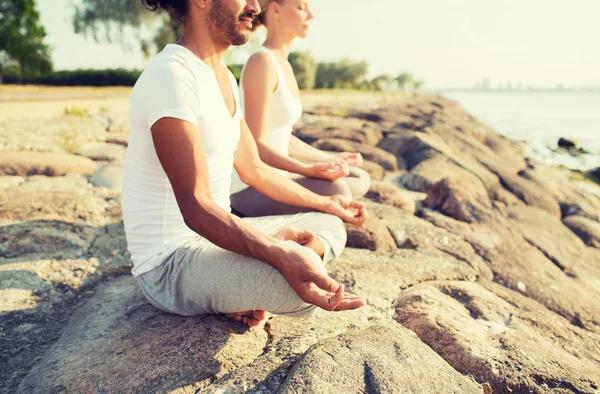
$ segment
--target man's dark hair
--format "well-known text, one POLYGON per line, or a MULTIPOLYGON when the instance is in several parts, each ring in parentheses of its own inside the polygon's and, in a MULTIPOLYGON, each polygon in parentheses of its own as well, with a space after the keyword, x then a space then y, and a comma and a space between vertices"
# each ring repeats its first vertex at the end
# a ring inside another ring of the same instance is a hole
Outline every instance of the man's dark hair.
POLYGON ((149 10, 154 11, 161 9, 168 12, 173 16, 180 20, 182 20, 187 16, 188 12, 188 0, 141 0, 143 5, 149 10))

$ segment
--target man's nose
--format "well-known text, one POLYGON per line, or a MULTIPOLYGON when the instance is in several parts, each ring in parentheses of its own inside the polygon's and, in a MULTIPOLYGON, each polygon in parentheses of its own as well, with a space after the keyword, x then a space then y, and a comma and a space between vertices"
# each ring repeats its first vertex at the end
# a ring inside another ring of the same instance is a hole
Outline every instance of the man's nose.
POLYGON ((260 14, 261 10, 260 4, 259 4, 258 0, 248 0, 247 3, 246 9, 256 14, 256 15, 260 14))

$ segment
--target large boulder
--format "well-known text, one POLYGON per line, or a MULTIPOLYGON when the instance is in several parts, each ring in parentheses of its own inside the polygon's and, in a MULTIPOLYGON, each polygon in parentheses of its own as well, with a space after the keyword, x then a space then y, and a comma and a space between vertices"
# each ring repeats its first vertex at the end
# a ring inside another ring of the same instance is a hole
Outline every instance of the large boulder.
POLYGON ((408 392, 431 393, 484 393, 479 385, 457 372, 431 350, 421 342, 409 331, 400 327, 388 326, 375 326, 361 331, 345 334, 319 343, 308 350, 295 365, 279 392, 283 394, 306 392, 339 394, 356 392, 371 393, 404 393, 408 392))
POLYGON ((495 393, 594 393, 600 386, 600 365, 598 336, 574 326, 535 301, 492 283, 485 284, 485 288, 476 283, 462 282, 432 282, 416 286, 403 292, 396 302, 397 320, 418 334, 419 338, 434 350, 459 372, 472 376, 480 383, 488 382, 495 393))
POLYGON ((414 214, 416 207, 414 200, 408 196, 400 189, 391 183, 376 181, 372 181, 371 186, 365 197, 366 198, 375 202, 394 206, 402 209, 409 213, 414 214))
MULTIPOLYGON (((600 274, 598 266, 590 254, 566 272, 555 262, 550 259, 556 248, 571 248, 572 245, 554 234, 554 229, 545 233, 553 236, 542 244, 539 239, 532 236, 530 232, 538 230, 533 225, 527 237, 522 232, 528 225, 519 226, 516 219, 508 219, 498 214, 485 219, 482 223, 464 223, 448 217, 434 211, 423 209, 419 215, 439 227, 446 229, 468 242, 487 263, 492 270, 494 281, 534 299, 553 311, 566 318, 574 324, 597 332, 600 328, 600 283, 596 279, 600 274), (553 249, 545 249, 550 242, 557 246, 553 249)), ((544 222, 550 226, 560 225, 565 230, 559 219, 546 215, 554 220, 544 222)), ((570 260, 566 260, 561 264, 567 264, 570 260)))
POLYGON ((122 188, 123 170, 123 161, 119 160, 116 160, 101 167, 90 179, 90 183, 96 186, 100 186, 104 187, 120 192, 122 188))
POLYGON ((518 229, 527 241, 544 253, 544 255, 563 270, 568 272, 581 261, 588 258, 587 248, 579 238, 574 234, 557 218, 538 208, 525 206, 512 206, 508 208, 508 214, 512 221, 512 227, 518 229))
POLYGON ((249 363, 261 354, 267 342, 267 333, 261 329, 247 330, 239 323, 221 316, 183 317, 164 313, 149 304, 142 295, 136 279, 132 277, 122 277, 99 286, 96 296, 74 313, 60 338, 31 370, 17 390, 24 393, 39 392, 119 392, 130 391, 144 393, 164 392, 191 386, 197 389, 207 386, 211 379, 218 378, 236 368, 249 363))
POLYGON ((539 185, 545 192, 558 201, 561 209, 562 216, 564 217, 573 215, 584 216, 600 222, 600 199, 595 195, 584 189, 582 186, 588 186, 587 182, 576 183, 571 179, 573 175, 571 171, 549 167, 541 163, 530 161, 527 169, 519 172, 519 176, 523 177, 539 185))
POLYGON ((372 180, 381 180, 383 179, 385 174, 385 170, 381 165, 369 160, 363 160, 363 164, 362 164, 361 168, 367 172, 372 180))
POLYGON ((387 170, 392 171, 402 168, 406 168, 405 164, 398 161, 395 156, 379 148, 338 138, 325 138, 315 141, 313 144, 316 148, 328 151, 343 152, 359 152, 366 159, 377 163, 387 170))
POLYGON ((346 247, 373 250, 373 251, 390 252, 394 251, 397 247, 394 239, 385 225, 378 219, 374 217, 370 217, 362 228, 351 224, 346 224, 347 238, 346 247))
POLYGON ((129 143, 129 134, 127 133, 118 133, 112 132, 114 133, 107 133, 105 137, 105 143, 110 144, 115 144, 127 147, 129 143))
POLYGON ((129 272, 131 265, 122 224, 116 224, 98 228, 58 221, 31 221, 1 227, 0 236, 0 328, 1 333, 0 344, 0 392, 17 392, 16 388, 27 372, 59 336, 70 315, 81 299, 90 296, 90 287, 106 277, 129 272))
POLYGON ((33 175, 60 176, 68 174, 93 174, 96 170, 97 166, 93 161, 87 158, 61 153, 46 153, 30 151, 0 151, 0 176, 28 176, 33 175))
POLYGON ((25 178, 20 176, 0 176, 0 190, 5 189, 16 187, 22 184, 25 180, 25 178))
POLYGON ((122 145, 110 143, 89 143, 84 145, 78 150, 77 154, 81 156, 87 157, 93 160, 100 161, 111 161, 125 158, 126 148, 122 145))
POLYGON ((305 142, 311 144, 317 140, 324 138, 339 138, 363 144, 374 146, 380 141, 383 135, 380 129, 373 124, 361 120, 355 119, 326 118, 318 121, 305 124, 295 130, 293 134, 305 142))
POLYGON ((60 191, 41 191, 26 193, 21 192, 18 188, 0 192, 0 224, 5 223, 40 220, 53 220, 97 226, 106 224, 112 221, 120 220, 120 207, 118 202, 87 194, 75 193, 60 191))
POLYGON ((523 177, 503 172, 497 172, 498 175, 504 188, 512 193, 528 205, 534 206, 546 211, 557 218, 561 218, 561 209, 557 200, 548 194, 545 190, 535 183, 523 177))
POLYGON ((600 248, 600 223, 581 216, 568 216, 563 219, 563 223, 577 235, 587 246, 600 248))
POLYGON ((454 178, 444 178, 429 189, 427 198, 424 203, 428 207, 438 210, 449 216, 461 221, 470 222, 478 222, 480 218, 488 214, 492 207, 487 191, 482 183, 474 178, 471 182, 460 181, 454 178))
MULTIPOLYGON (((322 341, 348 332, 352 332, 385 322, 379 314, 371 308, 367 306, 357 310, 331 313, 320 311, 315 317, 306 319, 297 319, 279 316, 274 316, 266 322, 265 329, 269 335, 269 343, 265 348, 264 353, 250 363, 235 370, 210 384, 202 393, 215 394, 248 392, 261 393, 277 393, 296 363, 313 345, 322 341)), ((390 319, 386 319, 388 325, 390 319)))
POLYGON ((587 177, 595 182, 600 184, 600 167, 597 167, 586 172, 586 177, 587 177))

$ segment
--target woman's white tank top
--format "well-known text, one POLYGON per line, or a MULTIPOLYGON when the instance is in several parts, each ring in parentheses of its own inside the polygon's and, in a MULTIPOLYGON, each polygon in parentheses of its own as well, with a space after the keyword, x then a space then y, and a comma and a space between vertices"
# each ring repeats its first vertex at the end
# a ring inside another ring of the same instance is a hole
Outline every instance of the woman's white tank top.
MULTIPOLYGON (((294 125, 300 120, 303 110, 302 104, 300 98, 293 95, 289 89, 282 69, 274 54, 267 47, 261 47, 257 52, 265 52, 271 57, 275 64, 278 78, 278 83, 271 100, 267 122, 267 130, 264 138, 269 145, 279 152, 285 155, 289 155, 288 149, 294 125)), ((231 194, 236 193, 245 189, 249 186, 244 184, 239 177, 236 171, 233 171, 231 194)), ((240 83, 240 98, 242 109, 245 114, 245 98, 243 86, 243 82, 245 67, 242 71, 240 83)), ((287 171, 277 170, 283 175, 287 175, 287 171)))

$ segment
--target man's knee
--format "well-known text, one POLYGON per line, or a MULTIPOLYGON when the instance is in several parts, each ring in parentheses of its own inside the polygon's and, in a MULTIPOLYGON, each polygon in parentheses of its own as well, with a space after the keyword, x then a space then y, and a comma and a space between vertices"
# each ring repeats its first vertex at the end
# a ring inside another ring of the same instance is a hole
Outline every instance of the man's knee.
POLYGON ((320 308, 314 305, 305 303, 299 306, 298 309, 291 312, 281 313, 280 315, 288 317, 297 318, 309 318, 315 316, 320 308))

